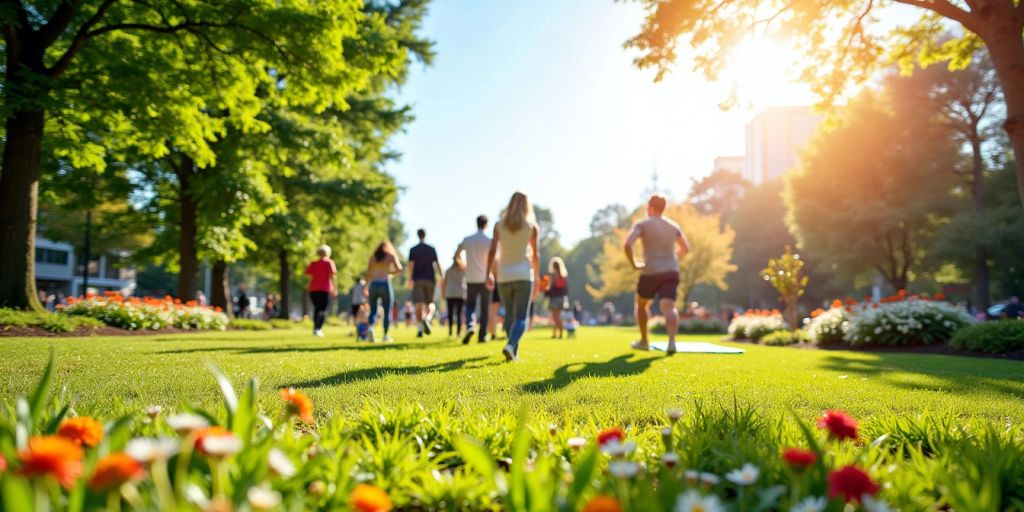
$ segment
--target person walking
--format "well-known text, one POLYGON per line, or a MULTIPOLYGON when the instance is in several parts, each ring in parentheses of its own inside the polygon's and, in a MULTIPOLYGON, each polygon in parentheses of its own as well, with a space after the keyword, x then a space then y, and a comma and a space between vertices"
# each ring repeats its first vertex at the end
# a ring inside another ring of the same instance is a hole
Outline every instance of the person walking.
MULTIPOLYGON (((313 335, 319 337, 323 337, 322 329, 331 298, 337 294, 336 280, 337 270, 335 263, 331 258, 331 247, 322 244, 317 250, 318 259, 310 263, 304 273, 310 277, 307 289, 314 308, 313 320, 314 326, 313 335)), ((241 296, 239 302, 241 307, 241 296)))
POLYGON ((552 325, 552 339, 561 339, 565 333, 565 326, 563 316, 563 311, 568 309, 568 274, 563 260, 558 256, 550 258, 548 273, 543 280, 545 292, 548 299, 548 307, 550 312, 552 325))
POLYGON ((251 305, 251 302, 244 287, 238 287, 238 294, 237 302, 238 306, 238 314, 236 315, 238 318, 247 319, 249 316, 249 309, 251 305))
POLYGON ((526 330, 530 305, 538 292, 539 276, 539 251, 538 247, 539 231, 532 206, 527 196, 521 192, 514 192, 501 219, 495 226, 491 246, 488 255, 488 274, 494 268, 496 259, 500 259, 500 268, 497 274, 499 291, 505 310, 505 322, 512 326, 507 329, 509 340, 502 351, 507 361, 514 361, 518 359, 519 342, 526 330))
POLYGON ((476 220, 477 232, 463 239, 456 250, 455 257, 460 258, 464 252, 466 290, 465 309, 466 333, 462 340, 463 344, 468 344, 472 339, 477 329, 479 329, 478 342, 482 343, 486 342, 490 315, 489 311, 491 290, 494 286, 494 277, 487 273, 487 257, 491 243, 491 238, 486 235, 485 230, 488 224, 488 218, 484 215, 479 215, 476 220), (474 314, 479 305, 479 315, 474 314))
POLYGON ((420 242, 410 249, 408 261, 409 273, 409 282, 412 292, 412 299, 415 306, 417 325, 417 338, 422 338, 424 334, 430 335, 433 316, 436 309, 433 301, 436 287, 436 277, 444 274, 439 263, 436 251, 433 247, 425 243, 425 230, 421 228, 416 231, 420 242))
POLYGON ((445 295, 447 306, 447 318, 449 337, 453 335, 453 325, 455 329, 455 336, 461 335, 467 293, 466 272, 466 266, 457 253, 453 259, 453 263, 445 273, 444 278, 445 295))
POLYGON ((648 217, 636 223, 633 227, 625 243, 624 248, 627 260, 634 268, 641 271, 636 294, 636 317, 641 339, 631 345, 635 350, 649 350, 648 327, 649 307, 655 296, 659 297, 659 307, 664 318, 669 341, 666 351, 670 355, 676 352, 675 339, 678 327, 678 314, 675 304, 679 282, 679 259, 689 251, 689 244, 683 231, 677 223, 663 216, 668 203, 664 195, 655 194, 650 197, 647 207, 648 217), (638 263, 634 257, 633 246, 638 239, 642 242, 644 256, 643 261, 638 263))
MULTIPOLYGON (((496 282, 491 291, 490 302, 487 313, 488 321, 488 333, 489 339, 501 340, 507 338, 507 336, 502 336, 498 328, 499 320, 502 307, 501 298, 496 282)), ((507 324, 503 322, 503 330, 507 333, 507 324)), ((496 281, 497 276, 493 277, 496 281)))
POLYGON ((264 320, 269 320, 277 317, 277 302, 276 298, 274 294, 267 294, 265 301, 263 310, 263 314, 264 320))
POLYGON ((368 322, 369 326, 368 335, 369 341, 375 341, 374 332, 378 311, 383 310, 383 342, 392 342, 389 332, 391 321, 392 304, 394 300, 394 291, 392 285, 392 276, 401 272, 403 268, 395 250, 390 241, 385 240, 379 244, 370 258, 364 280, 370 284, 363 289, 364 296, 368 298, 369 308, 369 315, 368 322))
POLYGON ((354 326, 357 322, 357 318, 359 314, 361 306, 367 303, 367 298, 364 292, 367 286, 367 282, 364 277, 360 277, 355 280, 355 282, 350 292, 350 300, 351 304, 350 311, 351 321, 354 326))

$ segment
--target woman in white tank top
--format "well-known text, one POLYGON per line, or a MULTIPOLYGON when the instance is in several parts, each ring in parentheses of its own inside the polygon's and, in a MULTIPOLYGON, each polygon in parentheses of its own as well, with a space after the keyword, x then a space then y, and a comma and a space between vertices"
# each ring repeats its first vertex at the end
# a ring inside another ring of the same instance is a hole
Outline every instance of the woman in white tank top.
POLYGON ((488 274, 494 269, 496 259, 501 262, 497 273, 498 279, 499 295, 505 308, 505 322, 512 326, 507 329, 509 340, 502 352, 507 361, 517 360, 519 341, 525 332, 531 303, 537 292, 536 284, 539 283, 539 251, 538 247, 539 231, 529 199, 521 192, 516 192, 512 196, 501 220, 495 225, 493 237, 488 257, 488 274))

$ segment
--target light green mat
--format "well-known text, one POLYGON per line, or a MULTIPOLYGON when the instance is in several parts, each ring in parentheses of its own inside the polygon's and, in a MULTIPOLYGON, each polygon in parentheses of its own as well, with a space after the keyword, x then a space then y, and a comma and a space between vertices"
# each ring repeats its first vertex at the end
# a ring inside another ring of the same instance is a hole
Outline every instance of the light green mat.
MULTIPOLYGON (((735 348, 722 346, 704 342, 676 342, 677 353, 699 353, 722 354, 743 354, 744 350, 735 348)), ((667 351, 668 341, 664 342, 651 342, 650 347, 652 350, 667 351)))

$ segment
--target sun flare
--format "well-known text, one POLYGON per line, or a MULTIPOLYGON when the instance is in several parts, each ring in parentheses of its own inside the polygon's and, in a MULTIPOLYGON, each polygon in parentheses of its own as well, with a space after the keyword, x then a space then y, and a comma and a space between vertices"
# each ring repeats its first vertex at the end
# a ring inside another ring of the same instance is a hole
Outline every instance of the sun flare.
POLYGON ((755 110, 770 105, 793 104, 806 104, 812 100, 810 92, 806 86, 797 82, 798 71, 797 67, 799 59, 792 49, 769 37, 750 37, 741 42, 730 54, 721 77, 723 83, 729 86, 734 92, 738 104, 755 110))

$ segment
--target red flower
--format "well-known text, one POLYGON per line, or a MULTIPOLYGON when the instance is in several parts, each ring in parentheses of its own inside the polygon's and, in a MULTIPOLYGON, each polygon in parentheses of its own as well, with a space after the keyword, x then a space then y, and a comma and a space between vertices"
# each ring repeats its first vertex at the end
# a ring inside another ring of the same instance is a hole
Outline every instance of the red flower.
POLYGON ((81 446, 86 446, 93 447, 99 444, 103 437, 104 433, 103 425, 93 418, 87 417, 76 417, 62 421, 59 426, 57 431, 58 435, 72 441, 81 446))
POLYGON ((942 301, 946 299, 945 293, 939 292, 934 295, 934 299, 938 301, 942 301))
POLYGON ((605 444, 614 440, 621 442, 625 439, 625 433, 620 427, 611 427, 603 430, 599 433, 597 439, 600 446, 604 446, 605 444))
POLYGON ((846 502, 856 501, 860 501, 862 496, 867 495, 874 496, 880 489, 877 483, 872 480, 869 475, 862 470, 852 465, 848 465, 838 470, 831 471, 827 476, 828 484, 828 494, 830 499, 842 496, 846 502))
POLYGON ((145 475, 145 469, 138 461, 123 453, 113 453, 100 460, 88 484, 91 489, 98 491, 104 491, 116 488, 127 482, 141 480, 145 475))
POLYGON ((824 415, 819 421, 818 427, 829 431, 830 437, 834 439, 850 439, 854 440, 858 439, 857 422, 847 414, 841 411, 829 410, 824 415))
POLYGON ((817 460, 817 455, 814 451, 797 448, 787 448, 782 453, 783 460, 791 467, 795 469, 805 469, 813 465, 817 460))
POLYGON ((0 472, 4 472, 7 468, 7 462, 5 458, 1 455, 0 456, 0 472))
POLYGON ((71 488, 83 470, 82 460, 84 455, 83 450, 79 445, 63 437, 55 436, 37 436, 29 439, 27 449, 20 451, 21 473, 29 477, 51 475, 66 489, 71 488))

